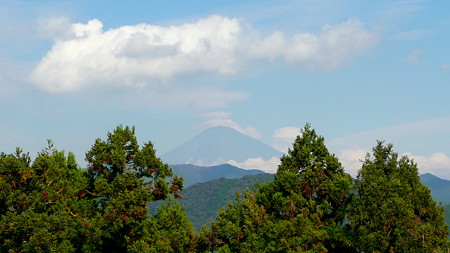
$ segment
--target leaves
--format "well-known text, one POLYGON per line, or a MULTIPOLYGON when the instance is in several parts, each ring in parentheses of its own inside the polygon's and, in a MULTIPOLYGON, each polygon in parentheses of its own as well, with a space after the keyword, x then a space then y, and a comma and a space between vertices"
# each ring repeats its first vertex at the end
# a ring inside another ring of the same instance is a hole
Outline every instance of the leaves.
MULTIPOLYGON (((48 147, 39 153, 31 165, 30 156, 17 149, 15 154, 0 153, 0 252, 100 252, 123 252, 137 245, 148 245, 148 250, 155 251, 153 235, 162 232, 157 230, 166 230, 166 226, 154 226, 148 214, 147 204, 152 201, 165 198, 172 194, 179 196, 182 188, 182 179, 173 175, 170 168, 155 156, 153 145, 148 141, 141 150, 137 142, 134 128, 118 126, 112 133, 108 133, 106 142, 98 138, 86 156, 89 163, 88 170, 79 168, 72 153, 66 154, 55 149, 52 142, 48 140, 48 147)), ((192 229, 183 212, 179 211, 177 216, 164 216, 166 223, 181 219, 187 225, 178 229, 180 235, 171 237, 165 242, 169 245, 177 245, 178 241, 188 241, 192 236, 192 229)), ((177 210, 172 206, 167 206, 168 209, 177 210)))
POLYGON ((366 252, 378 251, 383 252, 395 252, 416 251, 434 252, 447 246, 447 233, 444 221, 443 210, 431 197, 429 189, 420 182, 417 166, 412 160, 405 156, 399 158, 397 153, 393 152, 393 145, 387 145, 379 141, 373 149, 373 155, 368 154, 358 175, 356 182, 357 193, 353 197, 348 212, 349 226, 354 236, 353 243, 359 250, 366 252))

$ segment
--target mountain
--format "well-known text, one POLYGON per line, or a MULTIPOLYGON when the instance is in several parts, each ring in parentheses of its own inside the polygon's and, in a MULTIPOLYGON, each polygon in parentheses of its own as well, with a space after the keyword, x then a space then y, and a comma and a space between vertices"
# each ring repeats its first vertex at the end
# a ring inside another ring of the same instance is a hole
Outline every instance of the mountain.
POLYGON ((187 216, 193 224, 197 231, 200 231, 202 225, 209 225, 211 221, 213 221, 221 208, 226 206, 228 202, 235 202, 236 192, 243 192, 247 189, 252 190, 255 183, 259 182, 263 183, 273 181, 275 175, 271 174, 259 174, 255 175, 248 175, 238 179, 227 179, 223 178, 217 179, 203 183, 199 183, 186 188, 182 193, 184 199, 179 200, 180 204, 185 208, 187 216))
POLYGON ((450 203, 450 180, 448 180, 442 179, 429 173, 424 174, 420 175, 421 182, 430 188, 431 194, 436 201, 441 202, 445 205, 449 205, 450 203))
POLYGON ((242 162, 250 158, 256 158, 260 157, 267 160, 273 157, 281 157, 282 153, 274 149, 268 145, 228 127, 217 126, 207 129, 195 137, 171 151, 161 156, 162 160, 166 163, 175 164, 217 165, 225 163, 230 160, 234 160, 238 162, 242 162))
POLYGON ((170 165, 175 175, 183 177, 184 181, 184 186, 187 187, 194 184, 209 181, 214 179, 223 178, 233 179, 234 178, 240 178, 246 175, 262 174, 264 172, 260 170, 245 170, 228 164, 224 164, 215 166, 202 166, 187 164, 181 164, 177 165, 170 165))

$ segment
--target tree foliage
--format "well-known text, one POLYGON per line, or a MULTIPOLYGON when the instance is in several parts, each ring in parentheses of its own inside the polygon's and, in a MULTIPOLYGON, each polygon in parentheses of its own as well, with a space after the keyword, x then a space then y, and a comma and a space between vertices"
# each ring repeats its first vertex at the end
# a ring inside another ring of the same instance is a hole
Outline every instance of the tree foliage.
POLYGON ((156 157, 152 142, 145 143, 141 149, 136 140, 134 128, 118 126, 113 133, 108 133, 107 140, 97 139, 91 150, 86 153, 86 159, 88 163, 88 172, 90 180, 89 191, 93 197, 97 198, 99 203, 95 213, 96 215, 93 225, 101 230, 101 234, 97 235, 103 243, 102 250, 110 252, 117 251, 125 251, 128 246, 139 240, 142 235, 144 221, 148 218, 148 211, 147 206, 149 202, 164 199, 171 194, 181 198, 182 179, 174 175, 169 166, 156 157), (172 178, 169 183, 166 178, 172 178))
POLYGON ((3 152, 0 156, 1 192, 0 202, 2 202, 0 225, 0 239, 1 251, 22 252, 48 252, 52 251, 65 252, 73 252, 81 249, 82 242, 85 237, 83 233, 83 218, 88 210, 92 209, 95 205, 94 201, 85 197, 84 187, 87 183, 87 179, 81 170, 77 168, 74 155, 70 153, 66 156, 63 152, 55 151, 50 141, 49 147, 38 154, 35 160, 31 165, 31 158, 18 149, 15 154, 6 155, 3 152))
POLYGON ((137 142, 133 128, 119 126, 110 134, 105 142, 98 138, 87 155, 88 170, 79 168, 72 153, 67 155, 54 149, 50 141, 48 147, 38 154, 33 164, 29 155, 18 149, 15 154, 0 153, 0 252, 124 252, 139 248, 151 252, 160 252, 162 241, 175 251, 184 251, 189 248, 187 244, 193 236, 193 230, 185 215, 184 210, 177 205, 170 203, 161 208, 155 217, 149 217, 147 204, 152 201, 164 199, 170 196, 181 197, 182 179, 174 175, 169 166, 156 157, 152 142, 145 143, 141 149, 137 142))
POLYGON ((378 142, 377 146, 373 148, 373 155, 367 155, 361 169, 358 174, 356 182, 357 193, 353 197, 348 213, 348 217, 353 235, 353 244, 359 251, 368 252, 434 252, 446 249, 447 245, 447 228, 444 222, 444 215, 443 208, 432 199, 429 189, 420 182, 417 166, 412 160, 405 156, 400 157, 393 150, 392 144, 386 145, 382 142, 378 142))
POLYGON ((0 153, 0 252, 188 252, 193 251, 248 252, 444 252, 449 250, 448 231, 444 219, 444 209, 434 201, 428 188, 420 182, 417 166, 409 157, 400 157, 393 151, 393 147, 380 142, 366 158, 355 182, 344 171, 338 160, 325 146, 324 138, 320 136, 307 124, 295 141, 288 154, 282 157, 280 165, 273 181, 255 187, 255 192, 247 191, 243 194, 237 194, 236 201, 220 211, 210 228, 205 228, 196 236, 184 210, 173 198, 181 198, 182 179, 174 175, 170 167, 157 158, 151 141, 140 147, 136 139, 134 128, 119 126, 103 140, 97 139, 90 150, 86 154, 88 169, 80 169, 73 154, 54 149, 52 142, 32 160, 30 155, 18 149, 12 154, 0 153), (149 214, 148 203, 168 198, 153 216, 149 214))
POLYGON ((211 232, 205 231, 203 236, 210 239, 211 249, 224 247, 232 251, 251 251, 253 246, 250 242, 256 237, 261 238, 259 246, 263 251, 283 252, 290 251, 320 252, 329 249, 340 250, 345 244, 342 226, 345 215, 344 207, 352 185, 351 177, 345 173, 337 158, 329 152, 324 143, 324 138, 320 136, 307 124, 295 141, 287 156, 281 157, 281 162, 273 182, 261 185, 255 196, 248 194, 235 205, 231 205, 217 216, 218 222, 211 225, 211 232), (247 231, 255 230, 255 235, 247 236, 247 231), (229 234, 232 230, 244 232, 241 234, 229 234), (249 215, 239 214, 246 211, 255 214, 249 215), (246 229, 249 225, 253 229, 246 229), (233 245, 233 241, 239 241, 233 245), (247 249, 242 245, 248 245, 247 249), (261 216, 259 220, 254 219, 261 216))

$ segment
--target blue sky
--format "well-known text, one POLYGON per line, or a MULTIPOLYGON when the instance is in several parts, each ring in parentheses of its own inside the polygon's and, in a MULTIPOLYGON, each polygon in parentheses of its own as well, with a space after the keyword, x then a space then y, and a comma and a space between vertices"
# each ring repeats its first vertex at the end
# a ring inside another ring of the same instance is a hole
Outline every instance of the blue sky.
MULTIPOLYGON (((105 138, 106 134, 120 124, 136 126, 140 142, 151 140, 160 154, 167 152, 211 126, 220 125, 229 126, 258 139, 280 150, 286 150, 301 127, 307 122, 326 138, 329 149, 337 155, 350 173, 354 176, 362 159, 378 139, 393 143, 397 152, 413 157, 423 173, 428 172, 450 179, 450 24, 450 3, 446 1, 303 1, 61 1, 5 1, 0 2, 0 105, 2 109, 0 124, 0 150, 9 153, 19 146, 33 154, 46 146, 46 139, 53 139, 57 148, 74 152, 82 166, 84 154, 98 137, 105 138)), ((274 161, 255 160, 237 161, 236 165, 249 168, 274 165, 274 161)))

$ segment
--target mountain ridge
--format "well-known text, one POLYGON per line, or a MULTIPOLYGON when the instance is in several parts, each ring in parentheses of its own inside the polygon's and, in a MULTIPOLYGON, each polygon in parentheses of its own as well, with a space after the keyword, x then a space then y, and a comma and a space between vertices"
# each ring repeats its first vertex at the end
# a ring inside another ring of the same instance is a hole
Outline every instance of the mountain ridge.
POLYGON ((190 164, 174 164, 176 165, 170 165, 175 175, 183 177, 184 181, 184 187, 188 187, 195 184, 209 181, 214 180, 220 178, 233 179, 240 178, 246 175, 262 174, 266 172, 259 170, 247 170, 228 164, 224 164, 212 166, 202 166, 190 164))

